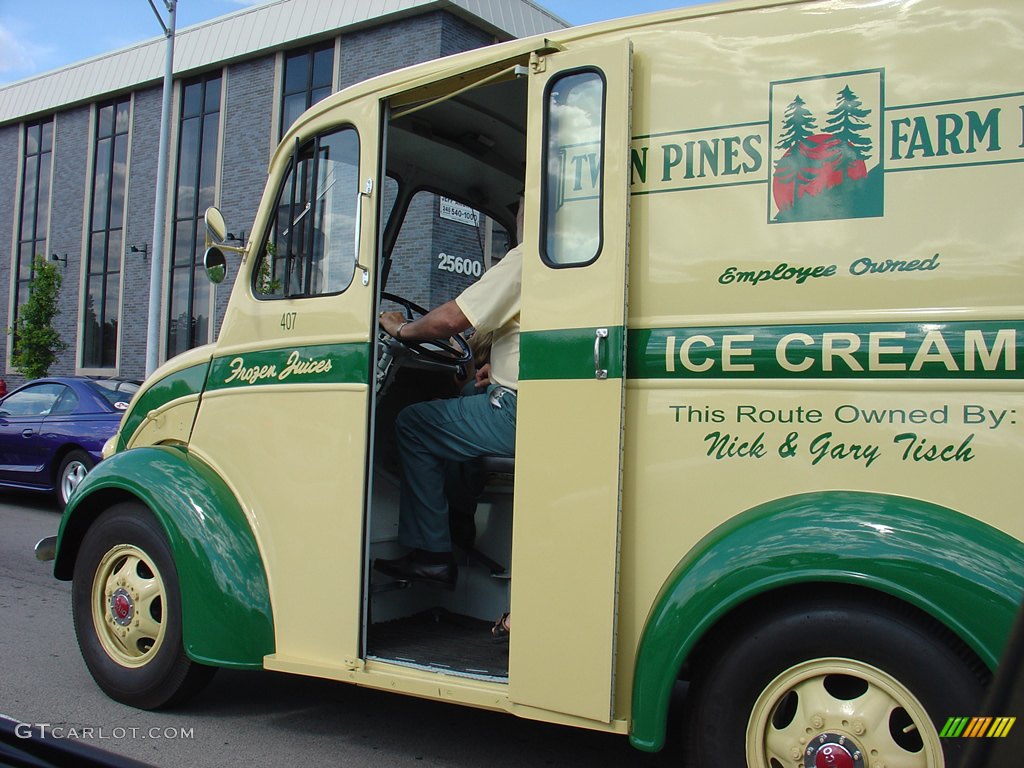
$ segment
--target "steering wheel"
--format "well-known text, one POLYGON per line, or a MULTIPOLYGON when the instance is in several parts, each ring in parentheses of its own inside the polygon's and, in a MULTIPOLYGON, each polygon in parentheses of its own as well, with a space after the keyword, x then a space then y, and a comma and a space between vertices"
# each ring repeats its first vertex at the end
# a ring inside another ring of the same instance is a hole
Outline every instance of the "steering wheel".
MULTIPOLYGON (((462 334, 456 334, 450 339, 437 339, 422 341, 405 340, 383 333, 387 338, 398 342, 412 353, 414 358, 445 366, 456 367, 464 366, 472 360, 474 354, 462 334)), ((381 298, 402 306, 405 311, 406 321, 410 322, 417 318, 427 314, 428 310, 406 298, 382 291, 381 298)))

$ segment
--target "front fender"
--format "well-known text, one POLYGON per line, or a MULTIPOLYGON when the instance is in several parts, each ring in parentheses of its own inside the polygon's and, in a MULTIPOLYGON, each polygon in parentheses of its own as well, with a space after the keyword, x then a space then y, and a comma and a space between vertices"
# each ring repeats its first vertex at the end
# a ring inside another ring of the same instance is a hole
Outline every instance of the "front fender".
POLYGON ((638 649, 633 689, 631 743, 640 750, 655 751, 663 747, 670 693, 682 665, 701 638, 725 615, 756 596, 787 586, 821 582, 844 583, 881 591, 910 603, 941 622, 968 644, 991 669, 996 666, 1024 590, 1024 543, 954 510, 914 499, 859 492, 822 492, 789 497, 752 508, 711 532, 677 565, 661 590, 646 623, 638 649))
POLYGON ((264 656, 274 652, 273 619, 267 579, 256 541, 238 501, 221 478, 210 467, 181 447, 147 446, 116 454, 95 467, 76 490, 63 516, 59 530, 54 572, 57 579, 70 580, 81 541, 91 523, 112 503, 135 498, 150 509, 163 528, 172 549, 179 578, 182 601, 183 640, 188 657, 205 664, 243 668, 262 668, 264 656))

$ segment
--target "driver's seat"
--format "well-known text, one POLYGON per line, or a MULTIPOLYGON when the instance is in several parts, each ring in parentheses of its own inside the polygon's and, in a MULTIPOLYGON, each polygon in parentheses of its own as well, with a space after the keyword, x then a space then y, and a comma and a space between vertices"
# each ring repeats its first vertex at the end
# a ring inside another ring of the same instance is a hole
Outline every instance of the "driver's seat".
POLYGON ((475 517, 478 501, 494 501, 512 494, 514 482, 515 458, 511 456, 484 456, 464 463, 457 474, 449 476, 447 485, 450 527, 453 543, 464 552, 467 562, 477 561, 489 568, 493 576, 501 576, 507 573, 507 568, 476 549, 476 526, 475 517))
POLYGON ((489 492, 511 492, 515 470, 515 458, 511 456, 484 456, 479 459, 481 469, 484 474, 484 486, 481 493, 485 494, 489 492))

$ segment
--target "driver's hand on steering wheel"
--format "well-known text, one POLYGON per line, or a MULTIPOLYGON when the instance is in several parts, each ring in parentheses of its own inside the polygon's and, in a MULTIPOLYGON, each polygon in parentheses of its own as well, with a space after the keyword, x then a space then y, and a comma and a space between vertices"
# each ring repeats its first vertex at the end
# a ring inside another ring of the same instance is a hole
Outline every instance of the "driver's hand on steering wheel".
POLYGON ((391 336, 397 338, 398 328, 407 321, 402 312, 398 311, 389 311, 387 312, 382 312, 379 317, 379 323, 382 329, 391 336))

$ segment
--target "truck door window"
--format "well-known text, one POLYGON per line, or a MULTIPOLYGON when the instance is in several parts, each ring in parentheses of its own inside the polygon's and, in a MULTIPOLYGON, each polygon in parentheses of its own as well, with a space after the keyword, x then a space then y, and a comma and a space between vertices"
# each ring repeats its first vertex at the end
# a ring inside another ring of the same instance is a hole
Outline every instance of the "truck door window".
POLYGON ((603 184, 602 162, 605 87, 603 77, 596 71, 585 70, 571 72, 552 81, 547 88, 545 120, 545 181, 543 187, 542 257, 552 267, 581 266, 593 262, 599 254, 601 246, 601 207, 603 184))
POLYGON ((358 197, 358 174, 359 144, 356 130, 349 128, 319 136, 296 148, 291 167, 278 193, 277 213, 254 270, 254 293, 261 298, 280 298, 335 294, 346 290, 353 277, 356 261, 355 225, 358 197))

